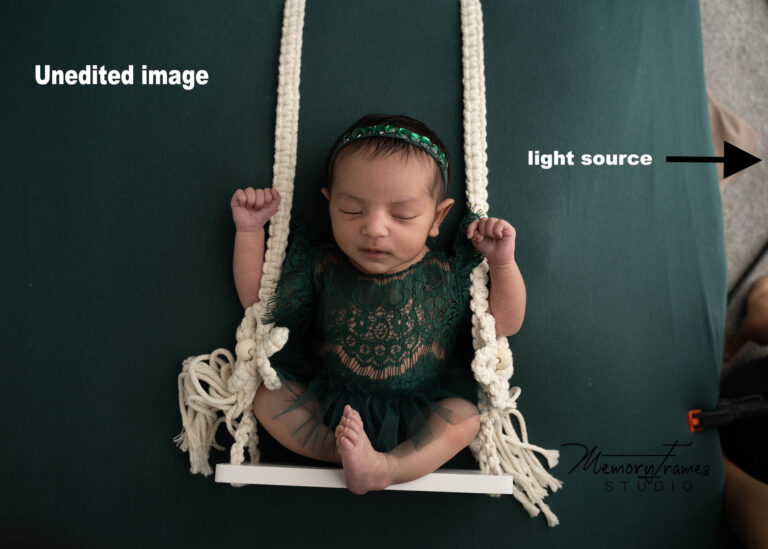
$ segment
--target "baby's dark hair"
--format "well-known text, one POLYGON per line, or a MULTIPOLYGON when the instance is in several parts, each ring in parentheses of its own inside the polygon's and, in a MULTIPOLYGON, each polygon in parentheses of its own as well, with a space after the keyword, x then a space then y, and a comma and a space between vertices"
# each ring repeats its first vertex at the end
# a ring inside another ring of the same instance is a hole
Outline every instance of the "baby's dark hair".
POLYGON ((338 137, 331 148, 326 161, 326 186, 330 191, 333 181, 333 172, 335 161, 333 154, 345 135, 360 127, 380 125, 388 125, 405 128, 410 131, 429 138, 445 156, 448 166, 448 178, 447 183, 443 181, 442 173, 439 166, 429 153, 405 141, 398 139, 371 137, 360 138, 343 147, 339 154, 360 151, 372 158, 382 157, 392 154, 403 154, 406 160, 412 154, 423 155, 429 158, 435 169, 435 178, 431 192, 438 203, 445 198, 452 178, 452 169, 450 159, 445 145, 435 132, 422 122, 413 118, 403 115, 368 114, 355 122, 338 137))

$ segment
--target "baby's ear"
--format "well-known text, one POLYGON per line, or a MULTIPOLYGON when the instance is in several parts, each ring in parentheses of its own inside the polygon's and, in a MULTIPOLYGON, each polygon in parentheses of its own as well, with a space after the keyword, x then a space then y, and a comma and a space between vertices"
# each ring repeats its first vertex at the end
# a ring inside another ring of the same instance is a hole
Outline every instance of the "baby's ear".
POLYGON ((454 203, 454 199, 444 199, 437 207, 434 221, 429 233, 429 237, 437 237, 439 233, 439 228, 442 222, 450 210, 454 203))
POLYGON ((325 197, 328 200, 330 200, 330 192, 328 188, 327 187, 323 187, 322 189, 321 187, 321 192, 325 197))

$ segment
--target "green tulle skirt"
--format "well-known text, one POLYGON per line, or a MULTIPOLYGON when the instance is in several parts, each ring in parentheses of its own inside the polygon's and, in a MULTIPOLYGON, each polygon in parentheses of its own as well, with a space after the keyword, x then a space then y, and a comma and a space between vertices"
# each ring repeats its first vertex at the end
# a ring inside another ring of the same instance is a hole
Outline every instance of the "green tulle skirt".
POLYGON ((273 399, 269 415, 286 426, 294 439, 303 447, 313 449, 335 447, 335 429, 339 424, 347 403, 360 414, 365 432, 375 450, 403 456, 428 444, 440 436, 448 425, 458 424, 479 413, 477 407, 479 386, 473 376, 469 363, 460 359, 445 361, 437 374, 419 386, 404 392, 393 387, 397 385, 396 379, 374 380, 361 376, 342 375, 333 369, 314 364, 301 354, 285 349, 271 362, 283 384, 282 398, 273 399))

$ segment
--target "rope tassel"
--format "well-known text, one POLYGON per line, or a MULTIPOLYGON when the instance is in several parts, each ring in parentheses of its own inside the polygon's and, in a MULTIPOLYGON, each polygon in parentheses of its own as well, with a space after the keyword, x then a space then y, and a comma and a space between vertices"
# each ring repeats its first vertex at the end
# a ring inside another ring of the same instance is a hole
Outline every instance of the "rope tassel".
POLYGON ((216 443, 215 434, 219 424, 225 421, 225 417, 217 418, 217 411, 229 406, 236 400, 227 390, 227 381, 232 371, 235 359, 227 349, 218 349, 209 355, 202 355, 195 357, 189 357, 183 361, 183 368, 178 377, 179 404, 183 427, 182 432, 173 439, 179 448, 190 453, 191 474, 200 473, 207 476, 213 473, 208 461, 211 446, 221 450, 225 449, 216 443), (209 385, 209 392, 202 387, 201 380, 209 385))

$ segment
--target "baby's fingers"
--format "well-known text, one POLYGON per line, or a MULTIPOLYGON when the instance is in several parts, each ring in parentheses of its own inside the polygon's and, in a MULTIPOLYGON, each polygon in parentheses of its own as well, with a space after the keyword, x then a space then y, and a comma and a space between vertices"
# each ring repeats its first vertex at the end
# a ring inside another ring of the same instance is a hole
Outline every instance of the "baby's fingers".
POLYGON ((488 222, 485 228, 485 234, 487 237, 499 239, 515 237, 515 229, 505 220, 497 218, 488 218, 488 222))
POLYGON ((269 189, 264 189, 264 202, 265 206, 272 206, 276 207, 280 201, 280 196, 276 189, 272 188, 267 188, 269 189))
POLYGON ((493 228, 495 223, 494 218, 489 218, 485 217, 478 220, 476 231, 476 240, 479 241, 485 238, 493 238, 495 237, 493 228))
POLYGON ((476 230, 479 220, 474 220, 468 225, 467 229, 467 233, 466 234, 467 238, 472 239, 475 234, 476 230))
POLYGON ((247 201, 247 197, 245 192, 241 189, 237 189, 233 195, 231 201, 231 207, 241 207, 246 205, 247 201))
MULTIPOLYGON (((255 201, 253 205, 254 209, 258 210, 264 207, 267 202, 266 197, 267 193, 265 193, 264 189, 257 189, 255 195, 255 201)), ((271 202, 271 194, 269 194, 270 200, 271 202)))
POLYGON ((487 218, 480 218, 472 222, 468 228, 468 237, 475 242, 481 242, 484 238, 485 233, 485 229, 487 222, 487 218))
POLYGON ((514 230, 512 226, 507 222, 501 219, 496 219, 493 228, 493 232, 496 238, 501 239, 507 237, 514 236, 514 230))
POLYGON ((498 239, 502 237, 501 227, 500 220, 496 218, 487 218, 483 220, 486 222, 482 226, 482 235, 488 238, 498 239))
POLYGON ((251 187, 249 187, 244 190, 246 197, 246 202, 244 206, 249 209, 252 209, 256 201, 256 191, 251 187))
POLYGON ((499 239, 503 238, 505 233, 505 229, 507 229, 507 225, 504 221, 500 220, 498 220, 494 227, 494 232, 495 236, 499 239))
POLYGON ((249 202, 249 207, 254 210, 260 210, 264 208, 271 208, 274 204, 275 200, 275 196, 279 197, 271 188, 263 189, 259 188, 254 191, 253 200, 249 202))
POLYGON ((516 236, 516 231, 514 227, 507 223, 505 227, 503 227, 502 232, 503 236, 506 237, 511 238, 515 238, 516 236))
POLYGON ((264 209, 266 210, 270 217, 277 211, 281 198, 279 194, 274 188, 268 188, 264 190, 264 209))
POLYGON ((499 220, 496 218, 488 218, 483 228, 483 235, 489 238, 499 238, 499 220))

